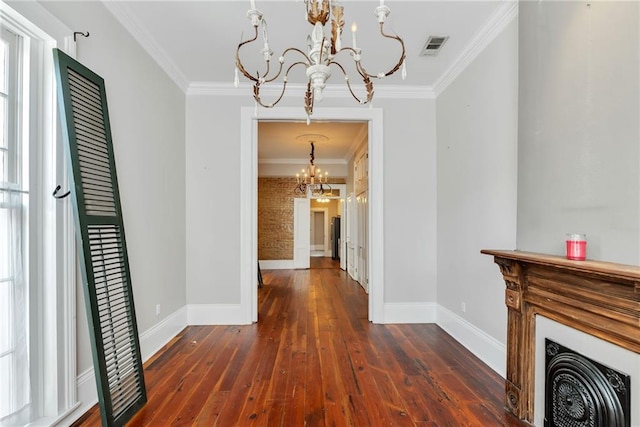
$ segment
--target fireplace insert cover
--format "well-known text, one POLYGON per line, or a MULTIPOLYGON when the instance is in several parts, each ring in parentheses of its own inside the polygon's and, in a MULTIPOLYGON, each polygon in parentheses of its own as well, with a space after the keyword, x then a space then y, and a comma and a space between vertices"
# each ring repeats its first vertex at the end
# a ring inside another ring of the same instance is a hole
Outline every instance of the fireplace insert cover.
POLYGON ((630 376, 588 358, 547 338, 545 342, 546 363, 545 388, 545 427, 630 427, 630 376))

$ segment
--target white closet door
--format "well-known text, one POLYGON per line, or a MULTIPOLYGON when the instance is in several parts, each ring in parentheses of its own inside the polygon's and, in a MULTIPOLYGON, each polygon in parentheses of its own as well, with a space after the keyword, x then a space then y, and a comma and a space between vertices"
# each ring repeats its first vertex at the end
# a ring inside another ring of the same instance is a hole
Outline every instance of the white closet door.
POLYGON ((306 198, 294 198, 294 261, 293 259, 294 268, 299 269, 310 269, 310 200, 306 198))

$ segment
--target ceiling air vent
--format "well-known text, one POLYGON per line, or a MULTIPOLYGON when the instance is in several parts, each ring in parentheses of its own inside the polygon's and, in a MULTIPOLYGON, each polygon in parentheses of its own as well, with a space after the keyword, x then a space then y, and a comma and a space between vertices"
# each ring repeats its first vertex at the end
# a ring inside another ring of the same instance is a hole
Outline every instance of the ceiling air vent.
POLYGON ((440 50, 444 43, 448 40, 449 36, 429 36, 419 56, 435 56, 440 50))

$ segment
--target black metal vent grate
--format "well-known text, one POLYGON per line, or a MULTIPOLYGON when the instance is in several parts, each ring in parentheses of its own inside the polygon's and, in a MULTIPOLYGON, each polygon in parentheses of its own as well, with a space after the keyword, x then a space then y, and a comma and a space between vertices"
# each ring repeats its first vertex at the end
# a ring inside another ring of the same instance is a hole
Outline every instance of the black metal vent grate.
POLYGON ((546 358, 545 397, 545 427, 630 427, 630 376, 587 358, 547 338, 545 342, 546 358))

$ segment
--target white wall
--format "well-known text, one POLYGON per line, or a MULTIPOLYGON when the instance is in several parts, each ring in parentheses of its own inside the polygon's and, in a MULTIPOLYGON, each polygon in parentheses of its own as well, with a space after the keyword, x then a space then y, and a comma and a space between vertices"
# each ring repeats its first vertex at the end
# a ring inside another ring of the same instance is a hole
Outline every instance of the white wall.
POLYGON ((240 108, 244 101, 241 97, 215 99, 205 96, 187 96, 186 145, 186 216, 187 304, 240 304, 240 190, 239 186, 240 176, 240 108))
POLYGON ((437 236, 436 213, 436 104, 434 99, 420 101, 410 100, 392 100, 376 101, 376 107, 386 107, 384 113, 384 171, 385 267, 385 303, 436 302, 436 242, 437 236))
MULTIPOLYGON (((437 169, 438 191, 437 204, 438 226, 438 276, 437 299, 447 316, 437 319, 454 337, 465 332, 460 327, 470 329, 477 328, 504 345, 506 341, 506 308, 504 304, 504 282, 491 257, 479 254, 482 248, 514 249, 516 240, 517 172, 517 137, 518 29, 517 19, 513 19, 497 37, 437 98, 437 169), (467 311, 461 309, 463 301, 467 311)), ((465 337, 458 336, 463 342, 465 337)))
MULTIPOLYGON (((105 79, 118 178, 125 226, 138 326, 141 334, 149 330, 185 305, 185 173, 184 168, 185 96, 104 7, 101 2, 58 2, 48 1, 41 4, 70 28, 90 32, 90 38, 78 38, 77 59, 105 79), (161 315, 155 316, 156 304, 161 304, 161 315)), ((83 298, 83 293, 78 291, 78 372, 82 373, 92 366, 83 298)))
MULTIPOLYGON (((640 260, 639 210, 640 192, 640 3, 635 2, 571 2, 520 2, 520 72, 518 228, 517 242, 520 249, 562 255, 565 232, 587 233, 587 258, 637 265, 640 260)), ((534 411, 536 424, 541 425, 544 415, 544 378, 543 339, 548 337, 593 359, 631 375, 632 412, 631 426, 640 426, 640 408, 637 397, 640 356, 537 315, 536 338, 536 386, 534 411)))
MULTIPOLYGON (((240 304, 240 298, 240 162, 240 107, 253 105, 249 90, 244 97, 193 95, 187 97, 186 183, 187 194, 187 302, 195 304, 240 304)), ((377 108, 384 107, 384 154, 385 286, 384 302, 435 302, 435 187, 435 104, 433 100, 421 99, 390 100, 381 99, 374 102, 377 108), (412 183, 420 183, 420 193, 408 192, 412 183)), ((351 107, 355 104, 350 100, 326 98, 316 110, 325 107, 351 107)), ((302 97, 283 101, 284 105, 302 107, 302 97)))
POLYGON ((519 249, 563 255, 565 233, 586 233, 588 238, 587 258, 637 265, 640 259, 639 221, 640 185, 639 151, 640 131, 638 119, 640 115, 640 2, 558 2, 545 1, 520 3, 520 75, 518 241, 519 249))

